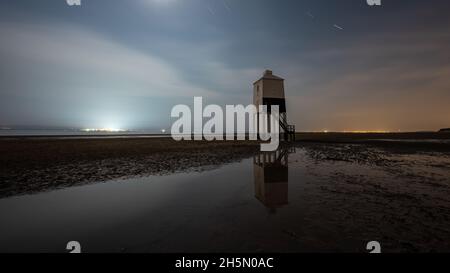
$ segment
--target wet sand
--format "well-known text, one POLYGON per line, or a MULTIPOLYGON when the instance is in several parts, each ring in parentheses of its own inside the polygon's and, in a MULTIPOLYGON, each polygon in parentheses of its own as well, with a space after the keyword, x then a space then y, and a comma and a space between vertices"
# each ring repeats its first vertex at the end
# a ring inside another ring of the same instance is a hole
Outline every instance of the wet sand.
POLYGON ((186 171, 199 171, 206 168, 236 161, 253 155, 259 148, 258 143, 242 142, 177 142, 168 138, 112 138, 108 139, 94 138, 77 139, 39 138, 0 139, 0 198, 16 195, 27 194, 53 190, 73 186, 77 186, 94 182, 101 182, 116 179, 122 179, 147 175, 162 175, 175 172, 186 171))
MULTIPOLYGON (((311 213, 324 225, 330 227, 329 232, 334 240, 339 237, 338 249, 347 242, 359 237, 360 240, 374 238, 383 244, 384 252, 423 252, 450 252, 450 153, 440 149, 423 148, 421 144, 415 149, 410 145, 388 146, 385 142, 380 145, 339 144, 327 145, 313 144, 305 149, 305 153, 314 163, 306 167, 309 176, 314 176, 323 181, 314 185, 320 190, 317 194, 310 193, 314 198, 309 207, 321 209, 320 213, 311 213)), ((322 249, 326 249, 330 245, 324 244, 322 249)), ((357 253, 362 250, 354 249, 357 253)))
POLYGON ((270 165, 261 167, 256 158, 278 158, 272 154, 260 153, 258 142, 176 142, 168 138, 114 138, 108 139, 8 138, 0 139, 0 213, 7 224, 0 227, 1 252, 61 252, 65 242, 76 238, 86 243, 86 250, 90 252, 322 252, 366 252, 365 244, 373 239, 382 242, 384 252, 450 252, 450 145, 444 134, 428 135, 417 134, 407 137, 397 134, 370 136, 350 134, 298 134, 299 142, 284 145, 286 165, 270 165), (264 171, 264 180, 259 174, 264 171))
MULTIPOLYGON (((199 171, 216 167, 228 163, 236 162, 254 155, 259 151, 259 144, 254 142, 176 142, 169 138, 141 138, 137 137, 123 138, 41 138, 25 137, 13 138, 0 138, 0 198, 18 195, 36 193, 97 182, 151 175, 162 175, 176 172, 199 171)), ((450 134, 442 133, 378 134, 341 134, 303 133, 297 135, 297 141, 294 145, 308 149, 308 155, 319 161, 342 161, 376 165, 393 164, 385 160, 387 155, 429 153, 445 158, 450 155, 450 134), (373 147, 381 148, 375 151, 373 147)), ((448 171, 448 161, 431 163, 439 166, 448 171)), ((397 160, 401 170, 402 162, 397 160)))

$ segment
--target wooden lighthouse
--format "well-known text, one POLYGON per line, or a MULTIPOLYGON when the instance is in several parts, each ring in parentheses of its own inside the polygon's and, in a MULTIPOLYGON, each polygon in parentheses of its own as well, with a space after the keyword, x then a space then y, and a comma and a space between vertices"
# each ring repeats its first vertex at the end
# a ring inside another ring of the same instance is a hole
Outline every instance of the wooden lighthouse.
POLYGON ((285 96, 284 83, 284 79, 280 77, 274 75, 271 70, 266 70, 261 78, 254 83, 254 105, 258 107, 262 105, 267 105, 269 112, 272 105, 279 105, 280 119, 280 133, 286 141, 295 141, 295 126, 288 124, 287 119, 286 103, 285 96))

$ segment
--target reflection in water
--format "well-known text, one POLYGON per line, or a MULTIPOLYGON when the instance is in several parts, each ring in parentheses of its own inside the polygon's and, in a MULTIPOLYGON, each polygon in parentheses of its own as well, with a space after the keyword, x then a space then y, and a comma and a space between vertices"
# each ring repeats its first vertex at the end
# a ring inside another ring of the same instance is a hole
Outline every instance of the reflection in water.
POLYGON ((366 246, 369 241, 380 241, 384 252, 450 252, 450 216, 448 156, 415 154, 391 156, 388 167, 375 167, 371 165, 342 161, 312 159, 304 148, 297 148, 294 155, 289 153, 295 150, 281 150, 275 153, 264 153, 254 158, 202 172, 179 173, 165 176, 154 176, 112 181, 36 194, 0 199, 0 252, 66 252, 67 242, 79 241, 83 252, 195 253, 254 253, 269 252, 284 253, 307 252, 367 252, 366 246), (416 176, 409 178, 392 171, 396 168, 404 174, 416 176), (265 209, 276 213, 267 215, 265 209), (430 161, 437 166, 430 168, 430 161), (290 162, 288 171, 288 152, 290 162))
POLYGON ((292 148, 282 148, 274 152, 265 152, 259 154, 254 157, 254 172, 255 194, 256 198, 266 206, 271 213, 275 213, 277 208, 279 208, 288 204, 288 181, 289 177, 288 168, 288 154, 296 151, 293 146, 292 148))

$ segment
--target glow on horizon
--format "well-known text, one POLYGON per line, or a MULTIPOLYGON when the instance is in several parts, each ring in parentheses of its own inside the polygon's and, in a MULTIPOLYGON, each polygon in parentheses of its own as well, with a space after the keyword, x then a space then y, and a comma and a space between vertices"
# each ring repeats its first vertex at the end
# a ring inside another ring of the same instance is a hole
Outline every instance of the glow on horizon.
POLYGON ((81 131, 86 132, 112 132, 110 133, 117 132, 125 132, 128 130, 117 128, 84 128, 86 129, 81 129, 81 131))
POLYGON ((328 130, 324 130, 322 131, 312 131, 312 133, 356 133, 354 134, 359 133, 363 134, 368 133, 396 133, 401 132, 400 130, 398 131, 380 130, 355 130, 347 131, 349 130, 338 131, 340 130, 332 131, 328 130))
POLYGON ((354 131, 341 131, 344 133, 392 133, 392 131, 382 130, 358 130, 354 131))

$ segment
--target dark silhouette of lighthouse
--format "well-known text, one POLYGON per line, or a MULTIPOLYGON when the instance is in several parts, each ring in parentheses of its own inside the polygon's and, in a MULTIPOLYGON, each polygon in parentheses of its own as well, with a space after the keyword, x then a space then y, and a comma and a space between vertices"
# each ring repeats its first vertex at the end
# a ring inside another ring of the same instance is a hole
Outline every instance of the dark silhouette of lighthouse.
POLYGON ((287 116, 285 95, 284 84, 284 79, 280 77, 274 75, 271 70, 265 70, 263 77, 254 83, 254 104, 259 110, 259 106, 266 105, 269 113, 272 105, 279 105, 280 119, 280 126, 281 128, 280 133, 286 141, 295 141, 295 125, 289 125, 287 121, 287 116))
POLYGON ((273 152, 264 152, 254 156, 254 182, 255 196, 264 206, 268 208, 270 213, 276 213, 277 209, 288 205, 289 177, 289 162, 288 157, 289 153, 295 153, 295 148, 291 147, 292 148, 283 148, 273 152))

